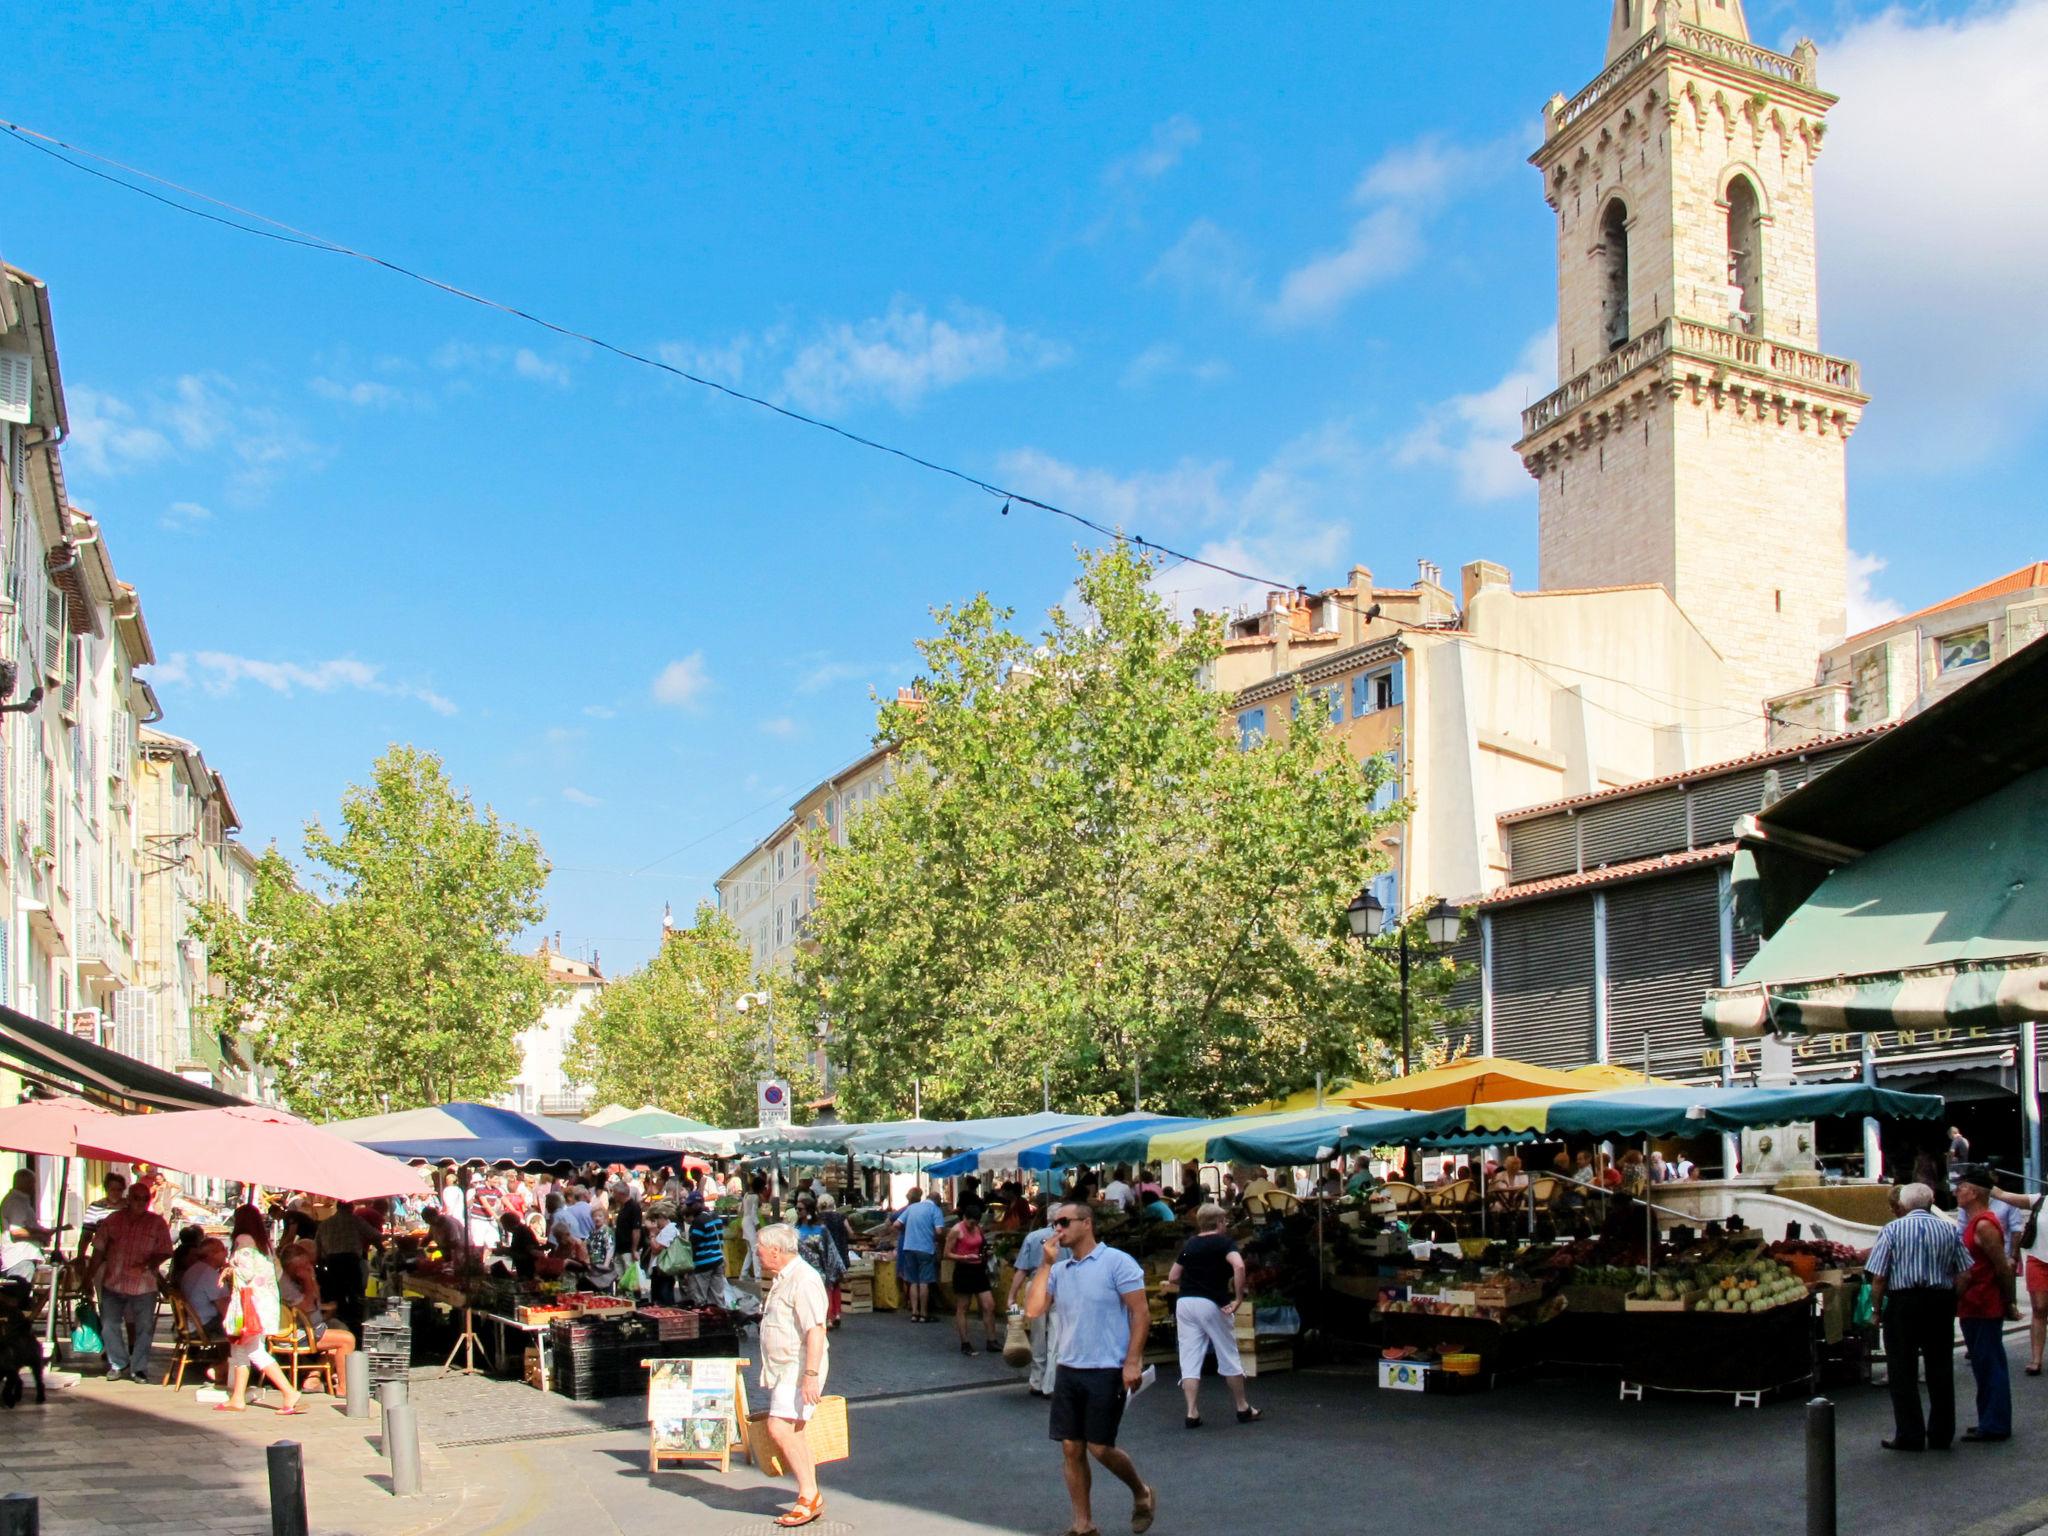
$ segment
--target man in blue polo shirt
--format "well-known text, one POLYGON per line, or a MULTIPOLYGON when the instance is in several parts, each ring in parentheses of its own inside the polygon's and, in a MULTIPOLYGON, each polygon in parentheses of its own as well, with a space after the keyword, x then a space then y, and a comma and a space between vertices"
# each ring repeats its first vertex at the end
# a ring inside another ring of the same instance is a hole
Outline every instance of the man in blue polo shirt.
POLYGON ((725 1217, 705 1206, 700 1198, 691 1196, 685 1207, 686 1236, 682 1239, 690 1245, 692 1269, 684 1274, 683 1294, 686 1304, 701 1306, 724 1306, 726 1286, 724 1248, 725 1217))
POLYGON ((1139 1386, 1149 1319, 1143 1268, 1127 1254, 1097 1242, 1090 1206, 1083 1201, 1055 1207, 1041 1262, 1032 1275, 1025 1305, 1026 1316, 1038 1319, 1056 1302, 1060 1317, 1049 1432, 1062 1446, 1064 1479, 1073 1511, 1072 1532, 1093 1533, 1090 1456, 1130 1488, 1134 1499, 1131 1527, 1135 1534, 1149 1530, 1156 1516, 1157 1496, 1115 1440, 1127 1398, 1139 1386))
POLYGON ((912 1186, 906 1207, 895 1217, 891 1228, 899 1234, 897 1261, 898 1279, 904 1290, 911 1322, 928 1322, 929 1290, 938 1277, 939 1235, 946 1221, 936 1188, 924 1199, 919 1188, 912 1186))

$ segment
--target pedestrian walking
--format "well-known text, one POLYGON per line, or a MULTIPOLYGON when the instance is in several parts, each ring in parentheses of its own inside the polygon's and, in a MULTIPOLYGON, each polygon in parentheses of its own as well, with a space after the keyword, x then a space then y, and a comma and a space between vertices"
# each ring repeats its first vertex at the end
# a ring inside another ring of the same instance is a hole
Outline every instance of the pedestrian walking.
POLYGON ((2040 1376, 2043 1368, 2044 1344, 2048 1344, 2048 1223, 2041 1222, 2041 1213, 2048 1196, 2001 1190, 1993 1190, 1993 1200, 2027 1212, 2018 1232, 2018 1261, 2022 1267, 2018 1278, 2023 1279, 2030 1303, 2030 1356, 2026 1371, 2028 1376, 2040 1376))
POLYGON ((2009 1371, 2003 1340, 2004 1323, 2019 1316, 2014 1297, 2014 1276, 2002 1223, 1989 1206, 1994 1177, 1982 1166, 1966 1165, 1956 1176, 1955 1187, 1962 1218, 1963 1246, 1972 1263, 1959 1285, 1957 1314, 1976 1387, 1977 1423, 1961 1436, 1968 1442, 1997 1443, 2011 1439, 2011 1418, 2009 1371))
POLYGON ((1892 1197, 1897 1216, 1880 1231, 1866 1263, 1874 1308, 1879 1310, 1895 1421, 1893 1436, 1880 1442, 1885 1449, 1907 1452, 1949 1448, 1955 1435, 1953 1357, 1959 1279, 1971 1266, 1955 1226, 1934 1212, 1934 1191, 1918 1181, 1898 1188, 1892 1197), (1917 1380, 1925 1370, 1928 1403, 1923 1414, 1917 1380))
POLYGON ((762 1207, 766 1191, 766 1181, 763 1175, 755 1174, 741 1200, 740 1212, 742 1241, 746 1244, 747 1256, 741 1272, 741 1278, 760 1279, 763 1275, 758 1263, 756 1248, 762 1207))
POLYGON ((1205 1205, 1196 1212, 1197 1235, 1186 1242, 1166 1278, 1167 1288, 1177 1288, 1176 1319, 1182 1387, 1186 1403, 1185 1427, 1193 1430, 1202 1426, 1197 1399, 1205 1357, 1212 1351, 1241 1425, 1257 1422, 1263 1415, 1248 1403, 1242 1362, 1235 1335, 1235 1320, 1245 1301, 1247 1276, 1243 1258, 1228 1230, 1228 1214, 1218 1205, 1205 1205))
POLYGON ((800 1240, 795 1227, 779 1223, 758 1230, 755 1243, 763 1274, 770 1282, 760 1321, 761 1387, 768 1397, 764 1424, 779 1456, 796 1481, 798 1499, 776 1522, 779 1527, 800 1527, 821 1517, 825 1505, 816 1480, 816 1462, 805 1429, 822 1397, 828 1366, 827 1302, 823 1280, 798 1254, 800 1240))
POLYGON ((1090 1457, 1131 1489, 1133 1533, 1148 1532, 1156 1517, 1158 1497, 1115 1441, 1128 1396, 1141 1384, 1144 1343, 1150 1327, 1144 1273, 1137 1260, 1096 1240, 1091 1208, 1084 1202, 1069 1202, 1057 1207, 1027 1294, 1026 1312, 1035 1318, 1057 1304, 1062 1316, 1050 1412, 1050 1436, 1062 1445, 1063 1477, 1074 1517, 1067 1536, 1093 1536, 1090 1457))
MULTIPOLYGON (((1049 1250, 1046 1240, 1054 1234, 1050 1210, 1042 1201, 1028 1213, 1026 1224, 1027 1233, 1014 1260, 1007 1305, 1013 1313, 1024 1310, 1024 1292, 1049 1250)), ((1042 1314, 1026 1314, 1031 1349, 1027 1386, 1032 1397, 1050 1398, 1054 1379, 1058 1310, 1050 1302, 1042 1314)))

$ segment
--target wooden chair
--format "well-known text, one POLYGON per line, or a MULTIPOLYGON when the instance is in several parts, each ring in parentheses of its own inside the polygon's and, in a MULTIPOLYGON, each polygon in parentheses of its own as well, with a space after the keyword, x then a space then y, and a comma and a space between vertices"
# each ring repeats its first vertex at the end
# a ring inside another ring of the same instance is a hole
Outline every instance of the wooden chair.
POLYGON ((1436 1190, 1427 1192, 1430 1209, 1435 1211, 1461 1213, 1478 1208, 1478 1187, 1473 1178, 1460 1178, 1436 1190))
POLYGON ((1428 1205, 1428 1192, 1410 1183, 1389 1180, 1372 1193, 1371 1207, 1376 1214, 1397 1216, 1424 1208, 1428 1205))
POLYGON ((280 1302, 281 1329, 266 1337, 266 1349, 277 1361, 281 1372, 295 1388, 303 1388, 310 1379, 319 1378, 323 1391, 330 1397, 336 1396, 332 1359, 314 1346, 312 1329, 303 1316, 291 1305, 280 1302))
POLYGON ((174 1329, 172 1366, 166 1374, 166 1383, 174 1392, 180 1390, 188 1366, 226 1366, 230 1346, 225 1339, 209 1335, 197 1323, 181 1295, 174 1291, 170 1296, 174 1329))
POLYGON ((1529 1197, 1538 1211, 1546 1210, 1561 1201, 1567 1181, 1555 1175, 1539 1175, 1531 1183, 1529 1197))

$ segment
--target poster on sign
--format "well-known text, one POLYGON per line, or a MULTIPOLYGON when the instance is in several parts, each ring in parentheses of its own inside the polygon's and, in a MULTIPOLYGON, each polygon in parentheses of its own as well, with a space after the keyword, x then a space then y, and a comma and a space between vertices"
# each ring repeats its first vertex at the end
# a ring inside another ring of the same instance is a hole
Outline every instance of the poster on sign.
POLYGON ((724 1471, 733 1450, 742 1446, 744 1417, 739 1380, 739 1359, 683 1358, 648 1361, 648 1417, 650 1432, 650 1471, 656 1471, 664 1461, 717 1460, 724 1471))
POLYGON ((760 1128, 787 1126, 790 1122, 790 1090, 787 1081, 774 1077, 762 1077, 757 1084, 757 1123, 760 1128))

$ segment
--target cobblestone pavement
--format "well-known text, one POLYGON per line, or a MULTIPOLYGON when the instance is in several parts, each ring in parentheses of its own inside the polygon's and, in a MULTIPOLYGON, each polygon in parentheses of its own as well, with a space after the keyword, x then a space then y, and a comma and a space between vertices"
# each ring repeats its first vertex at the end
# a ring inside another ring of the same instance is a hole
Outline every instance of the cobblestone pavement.
POLYGON ((85 1378, 50 1393, 41 1407, 30 1397, 0 1420, 6 1453, 0 1460, 0 1491, 36 1494, 44 1536, 96 1536, 144 1528, 207 1532, 214 1536, 271 1531, 266 1446, 289 1439, 302 1446, 313 1530, 355 1536, 414 1536, 467 1520, 479 1528, 498 1507, 497 1492, 486 1483, 467 1490, 435 1449, 423 1445, 423 1480, 429 1491, 403 1500, 391 1496, 386 1465, 375 1448, 375 1419, 348 1419, 334 1400, 309 1393, 306 1414, 284 1418, 255 1405, 243 1414, 220 1413, 196 1401, 196 1391, 85 1378))

